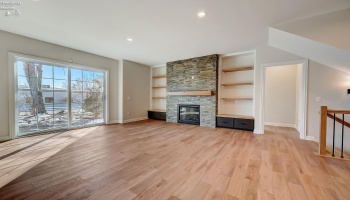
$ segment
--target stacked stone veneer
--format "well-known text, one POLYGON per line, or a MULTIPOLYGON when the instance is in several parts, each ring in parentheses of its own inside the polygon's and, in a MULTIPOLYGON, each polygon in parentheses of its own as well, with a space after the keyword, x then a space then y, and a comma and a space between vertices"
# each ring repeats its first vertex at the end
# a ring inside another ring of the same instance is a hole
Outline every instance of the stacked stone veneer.
POLYGON ((171 122, 178 123, 178 105, 183 104, 200 105, 200 126, 215 127, 216 122, 217 106, 218 71, 218 55, 211 55, 202 57, 195 58, 167 63, 167 92, 193 91, 206 90, 214 91, 216 95, 210 96, 173 96, 167 95, 167 122, 171 122), (191 79, 193 75, 195 79, 191 79))

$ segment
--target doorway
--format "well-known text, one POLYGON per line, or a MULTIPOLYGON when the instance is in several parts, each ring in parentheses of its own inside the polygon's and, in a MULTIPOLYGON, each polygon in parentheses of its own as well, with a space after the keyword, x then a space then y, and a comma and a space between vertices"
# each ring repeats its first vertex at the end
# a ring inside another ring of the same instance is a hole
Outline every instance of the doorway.
POLYGON ((262 92, 261 105, 262 109, 261 116, 261 123, 262 133, 264 133, 266 125, 277 127, 284 127, 295 128, 299 134, 300 139, 306 139, 306 128, 307 98, 308 60, 299 60, 297 61, 292 61, 288 62, 267 64, 262 66, 262 92))
POLYGON ((39 59, 23 57, 14 57, 13 61, 15 80, 15 113, 15 126, 13 135, 17 137, 60 130, 98 125, 104 124, 106 120, 105 105, 106 80, 105 76, 106 72, 104 71, 61 63, 46 61, 39 59))

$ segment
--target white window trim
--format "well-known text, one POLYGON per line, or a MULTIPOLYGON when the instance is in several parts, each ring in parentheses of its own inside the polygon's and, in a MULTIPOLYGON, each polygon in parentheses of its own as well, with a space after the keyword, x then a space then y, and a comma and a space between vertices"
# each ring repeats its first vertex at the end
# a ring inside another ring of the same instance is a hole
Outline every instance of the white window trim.
MULTIPOLYGON (((16 89, 17 81, 17 69, 14 65, 14 61, 19 58, 23 59, 27 59, 39 61, 56 65, 68 67, 69 74, 68 81, 70 85, 70 70, 71 68, 94 71, 103 72, 105 76, 104 88, 104 119, 105 119, 103 124, 108 124, 109 118, 109 70, 103 68, 87 66, 88 65, 83 65, 61 61, 57 60, 49 59, 28 55, 12 52, 8 52, 8 61, 9 93, 9 129, 10 133, 9 134, 11 140, 17 138, 18 129, 17 124, 18 124, 17 109, 17 101, 16 97, 17 87, 16 89)), ((70 122, 69 124, 68 130, 73 129, 89 127, 98 125, 102 125, 100 124, 88 125, 84 126, 74 127, 70 127, 70 122)), ((70 100, 70 88, 67 95, 70 100)), ((68 103, 69 109, 70 111, 70 103, 68 103)), ((72 118, 69 116, 69 120, 72 118)))

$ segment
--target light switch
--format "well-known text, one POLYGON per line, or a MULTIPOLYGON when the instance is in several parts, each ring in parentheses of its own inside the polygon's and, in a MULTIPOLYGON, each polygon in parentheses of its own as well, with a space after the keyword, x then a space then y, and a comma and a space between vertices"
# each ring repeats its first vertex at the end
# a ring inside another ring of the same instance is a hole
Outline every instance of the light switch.
POLYGON ((129 101, 131 99, 129 95, 127 98, 129 101))
POLYGON ((316 102, 321 102, 322 101, 322 97, 316 97, 316 102))

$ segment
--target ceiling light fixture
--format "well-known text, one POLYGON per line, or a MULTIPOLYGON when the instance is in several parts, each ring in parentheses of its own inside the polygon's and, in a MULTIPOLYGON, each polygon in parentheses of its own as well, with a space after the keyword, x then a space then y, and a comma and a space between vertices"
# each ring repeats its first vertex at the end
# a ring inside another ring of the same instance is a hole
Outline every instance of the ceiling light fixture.
POLYGON ((198 12, 197 16, 200 18, 202 18, 206 16, 206 12, 202 11, 198 12))
POLYGON ((131 38, 127 38, 128 43, 129 42, 133 42, 133 39, 131 38))

